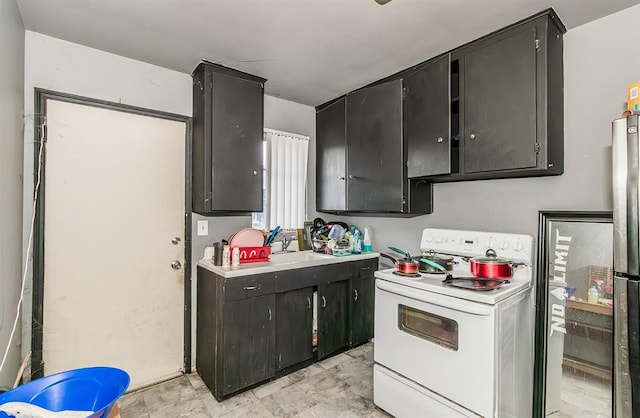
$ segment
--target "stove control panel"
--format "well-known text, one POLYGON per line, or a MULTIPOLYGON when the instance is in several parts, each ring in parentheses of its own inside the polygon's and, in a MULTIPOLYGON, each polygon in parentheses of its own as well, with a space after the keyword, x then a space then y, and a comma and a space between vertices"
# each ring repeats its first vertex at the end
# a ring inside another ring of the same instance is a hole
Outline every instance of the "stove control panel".
POLYGON ((443 229, 425 228, 423 232, 420 248, 423 253, 431 251, 472 257, 484 255, 488 249, 494 249, 499 257, 533 263, 534 245, 534 240, 532 236, 524 234, 513 234, 443 229))

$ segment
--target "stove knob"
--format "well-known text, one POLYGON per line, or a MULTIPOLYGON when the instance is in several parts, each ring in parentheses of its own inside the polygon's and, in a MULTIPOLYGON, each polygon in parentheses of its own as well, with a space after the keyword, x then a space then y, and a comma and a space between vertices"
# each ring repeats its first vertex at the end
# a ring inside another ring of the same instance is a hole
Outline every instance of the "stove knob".
POLYGON ((425 241, 427 242, 431 242, 433 241, 433 237, 430 235, 429 235, 425 237, 425 241))
POLYGON ((505 239, 500 245, 500 249, 505 250, 507 250, 509 247, 509 245, 507 241, 505 239))
POLYGON ((438 243, 442 243, 443 239, 443 237, 441 236, 439 236, 435 238, 435 242, 438 243))
POLYGON ((518 241, 513 246, 514 250, 516 251, 520 251, 524 248, 523 247, 522 243, 518 241))

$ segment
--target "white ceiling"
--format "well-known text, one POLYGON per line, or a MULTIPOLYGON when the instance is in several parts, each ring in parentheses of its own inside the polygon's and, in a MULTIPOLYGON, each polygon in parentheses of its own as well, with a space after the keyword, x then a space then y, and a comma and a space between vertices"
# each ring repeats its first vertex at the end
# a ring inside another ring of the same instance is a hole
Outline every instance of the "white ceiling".
POLYGON ((266 94, 313 106, 320 104, 548 8, 553 7, 565 25, 569 29, 637 4, 640 0, 394 0, 381 6, 372 0, 17 0, 26 29, 189 74, 202 58, 266 78, 266 94))

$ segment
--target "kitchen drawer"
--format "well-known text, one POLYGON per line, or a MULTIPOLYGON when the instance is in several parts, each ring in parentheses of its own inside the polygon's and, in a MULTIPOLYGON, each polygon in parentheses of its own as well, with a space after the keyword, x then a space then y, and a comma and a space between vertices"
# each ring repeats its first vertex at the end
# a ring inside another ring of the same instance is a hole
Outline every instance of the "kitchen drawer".
POLYGON ((355 277, 361 277, 366 276, 373 275, 376 270, 378 270, 378 266, 379 258, 373 258, 364 260, 356 262, 356 268, 355 277))
POLYGON ((276 285, 276 278, 274 273, 269 273, 265 274, 261 274, 225 279, 224 289, 225 301, 233 301, 275 293, 276 285))
POLYGON ((351 262, 346 262, 344 263, 339 263, 324 265, 317 274, 318 276, 318 284, 323 283, 329 283, 337 281, 346 280, 355 276, 355 263, 351 262))
POLYGON ((278 293, 285 292, 302 288, 311 287, 317 285, 319 281, 318 277, 323 267, 309 267, 307 268, 288 270, 284 270, 276 272, 276 292, 278 293))

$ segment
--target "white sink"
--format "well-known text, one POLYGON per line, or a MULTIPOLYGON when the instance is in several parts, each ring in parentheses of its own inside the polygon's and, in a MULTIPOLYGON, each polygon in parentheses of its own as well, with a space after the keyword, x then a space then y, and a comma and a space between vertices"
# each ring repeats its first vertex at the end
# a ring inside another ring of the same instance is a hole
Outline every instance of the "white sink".
POLYGON ((325 254, 312 252, 313 251, 301 251, 299 252, 292 252, 275 254, 271 254, 270 259, 270 264, 275 266, 278 265, 283 265, 308 261, 321 260, 329 260, 333 258, 333 256, 325 254))

